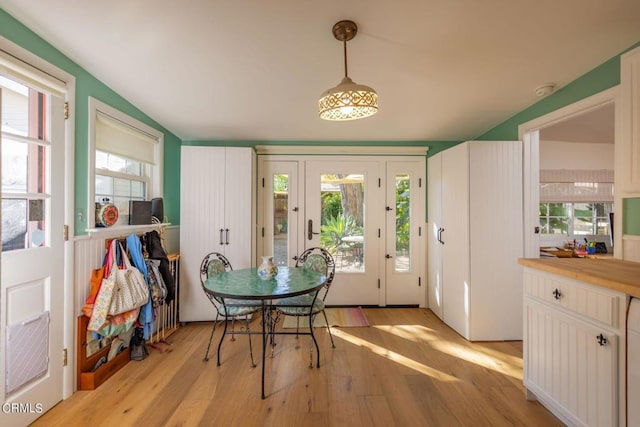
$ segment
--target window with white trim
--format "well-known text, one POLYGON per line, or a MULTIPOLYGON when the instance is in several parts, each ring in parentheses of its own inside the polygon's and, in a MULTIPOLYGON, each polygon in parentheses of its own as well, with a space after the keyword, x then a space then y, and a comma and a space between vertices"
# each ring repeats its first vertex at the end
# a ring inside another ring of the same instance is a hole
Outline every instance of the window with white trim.
MULTIPOLYGON (((128 225, 129 209, 129 200, 149 200, 155 197, 162 197, 162 164, 163 134, 139 121, 95 99, 89 98, 91 120, 90 133, 90 192, 89 199, 92 204, 89 209, 95 219, 95 203, 103 203, 107 201, 114 204, 118 210, 119 216, 117 225, 128 225)), ((94 219, 88 225, 94 224, 94 219)))

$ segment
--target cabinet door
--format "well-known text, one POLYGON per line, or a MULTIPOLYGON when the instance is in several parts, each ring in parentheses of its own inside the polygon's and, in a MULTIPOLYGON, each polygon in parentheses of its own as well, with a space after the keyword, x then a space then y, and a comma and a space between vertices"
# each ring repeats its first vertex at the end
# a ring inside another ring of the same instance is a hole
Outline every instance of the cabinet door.
MULTIPOLYGON (((621 173, 620 194, 640 193, 640 114, 637 113, 640 109, 640 48, 637 48, 621 56, 621 92, 622 106, 621 110, 622 126, 622 136, 616 146, 616 153, 620 145, 620 156, 616 155, 616 159, 620 159, 621 173)), ((616 182, 616 191, 618 191, 618 182, 616 182)))
POLYGON ((469 304, 469 170, 469 157, 468 144, 465 143, 444 151, 442 159, 442 217, 444 230, 441 234, 442 246, 442 259, 444 283, 443 292, 443 307, 444 321, 459 333, 467 339, 469 335, 468 318, 470 309, 469 304))
POLYGON ((594 325, 577 319, 548 306, 525 298, 525 306, 526 326, 523 350, 524 362, 524 384, 542 400, 548 403, 572 424, 581 425, 613 426, 617 424, 618 383, 617 379, 618 339, 615 334, 609 333, 594 325), (607 343, 598 339, 601 334, 607 343))
POLYGON ((202 259, 210 252, 224 252, 224 210, 224 175, 225 155, 224 147, 198 147, 184 146, 181 151, 181 211, 180 244, 181 261, 180 276, 180 321, 215 320, 215 310, 204 294, 200 284, 199 269, 202 259))
POLYGON ((428 255, 428 307, 441 319, 443 319, 443 300, 442 249, 440 239, 440 233, 442 225, 442 184, 441 180, 442 166, 442 152, 433 156, 428 159, 428 226, 427 233, 428 255))
POLYGON ((224 212, 224 253, 230 261, 234 269, 248 268, 255 264, 254 238, 255 234, 255 211, 253 206, 255 177, 254 170, 254 154, 252 148, 240 147, 227 147, 225 153, 224 212))

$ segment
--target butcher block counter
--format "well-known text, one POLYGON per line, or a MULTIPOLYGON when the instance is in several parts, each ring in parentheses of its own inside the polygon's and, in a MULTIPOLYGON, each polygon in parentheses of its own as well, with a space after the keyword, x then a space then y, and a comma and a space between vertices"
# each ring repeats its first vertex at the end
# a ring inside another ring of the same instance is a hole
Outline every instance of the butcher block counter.
POLYGON ((640 298, 640 263, 615 259, 568 258, 546 258, 542 259, 532 258, 520 258, 519 263, 524 266, 552 273, 616 291, 635 297, 640 298))

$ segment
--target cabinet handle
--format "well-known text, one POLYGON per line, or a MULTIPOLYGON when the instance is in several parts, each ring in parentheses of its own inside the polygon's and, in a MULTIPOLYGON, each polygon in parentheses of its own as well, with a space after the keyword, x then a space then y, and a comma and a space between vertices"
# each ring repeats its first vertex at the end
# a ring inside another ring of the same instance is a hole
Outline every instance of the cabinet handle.
POLYGON ((442 234, 445 230, 444 228, 440 228, 440 235, 439 240, 442 245, 446 244, 445 243, 442 239, 442 234))
POLYGON ((556 288, 553 292, 553 295, 556 300, 558 300, 560 299, 562 295, 560 291, 556 288))
POLYGON ((606 345, 608 341, 607 339, 603 334, 599 334, 596 338, 597 338, 597 341, 600 346, 604 346, 606 345))
POLYGON ((220 244, 221 246, 224 245, 223 236, 224 229, 221 228, 219 231, 220 231, 220 244))
POLYGON ((229 228, 225 229, 226 235, 226 239, 225 244, 228 245, 229 245, 229 229, 227 229, 229 228))

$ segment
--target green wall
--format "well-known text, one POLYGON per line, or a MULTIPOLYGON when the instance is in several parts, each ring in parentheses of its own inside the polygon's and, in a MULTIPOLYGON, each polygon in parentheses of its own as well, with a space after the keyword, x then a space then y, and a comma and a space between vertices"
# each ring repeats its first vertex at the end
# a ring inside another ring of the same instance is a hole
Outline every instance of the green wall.
POLYGON ((164 133, 164 207, 170 223, 179 224, 179 193, 180 139, 160 125, 60 52, 0 8, 0 35, 72 75, 76 77, 75 110, 75 146, 75 235, 86 234, 84 229, 89 228, 87 223, 88 171, 88 98, 93 97, 164 133), (78 213, 82 213, 83 220, 79 219, 78 213))
POLYGON ((640 198, 627 198, 623 200, 623 234, 633 235, 640 236, 640 198))

